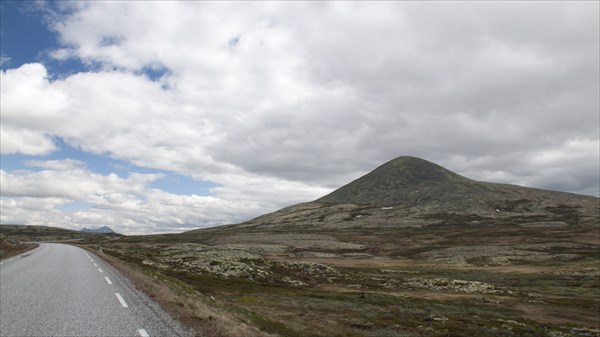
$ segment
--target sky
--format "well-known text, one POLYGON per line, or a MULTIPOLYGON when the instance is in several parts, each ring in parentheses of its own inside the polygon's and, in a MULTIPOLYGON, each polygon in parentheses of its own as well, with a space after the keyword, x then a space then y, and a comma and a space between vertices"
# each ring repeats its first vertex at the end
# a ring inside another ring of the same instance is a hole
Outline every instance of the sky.
POLYGON ((123 234, 166 233, 240 222, 296 203, 314 200, 403 154, 421 157, 472 179, 599 196, 600 192, 600 22, 598 1, 398 2, 287 2, 1 1, 1 13, 1 130, 0 223, 42 225, 75 229, 108 226, 123 234))

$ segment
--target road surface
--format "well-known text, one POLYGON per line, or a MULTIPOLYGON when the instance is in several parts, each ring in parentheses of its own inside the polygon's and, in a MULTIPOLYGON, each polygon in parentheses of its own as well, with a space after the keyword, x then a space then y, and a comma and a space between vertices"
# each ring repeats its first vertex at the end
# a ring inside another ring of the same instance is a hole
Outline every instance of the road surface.
POLYGON ((103 261, 91 253, 75 246, 60 244, 43 243, 37 249, 0 262, 0 336, 185 336, 189 335, 175 321, 144 294, 135 289, 131 283, 103 261))

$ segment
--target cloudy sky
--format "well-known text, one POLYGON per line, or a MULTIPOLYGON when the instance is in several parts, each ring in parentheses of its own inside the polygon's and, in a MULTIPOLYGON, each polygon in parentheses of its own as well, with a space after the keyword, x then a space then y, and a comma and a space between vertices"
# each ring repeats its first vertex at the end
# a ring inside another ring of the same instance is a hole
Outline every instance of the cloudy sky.
POLYGON ((599 196, 599 38, 599 2, 372 2, 218 3, 206 2, 1 2, 1 222, 58 226, 75 229, 107 225, 125 234, 171 232, 237 222, 299 202, 313 200, 402 154, 423 157, 470 178, 599 196))

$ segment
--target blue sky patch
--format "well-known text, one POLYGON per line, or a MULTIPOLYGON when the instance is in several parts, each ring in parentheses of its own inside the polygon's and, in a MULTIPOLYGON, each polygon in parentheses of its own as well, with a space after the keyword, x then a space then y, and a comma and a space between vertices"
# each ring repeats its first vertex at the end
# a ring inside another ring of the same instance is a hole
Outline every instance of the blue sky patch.
POLYGON ((0 165, 5 171, 23 170, 40 171, 44 168, 27 165, 28 161, 39 161, 62 160, 71 159, 78 160, 85 163, 87 168, 93 172, 105 175, 112 173, 116 174, 123 178, 127 176, 131 166, 125 161, 111 158, 106 155, 100 155, 82 151, 68 144, 61 137, 53 137, 54 145, 59 149, 46 156, 38 155, 10 154, 4 154, 0 155, 0 165))
POLYGON ((177 174, 167 174, 164 178, 155 181, 149 186, 152 188, 156 188, 172 194, 183 195, 198 195, 207 196, 211 195, 210 189, 219 186, 213 182, 207 181, 197 180, 189 176, 177 174))
MULTIPOLYGON (((17 68, 24 64, 36 62, 44 64, 48 72, 50 80, 61 79, 80 72, 86 71, 90 68, 77 59, 71 58, 64 60, 57 60, 50 57, 49 52, 55 49, 58 45, 57 35, 48 29, 44 12, 37 4, 31 1, 1 1, 0 5, 1 9, 0 30, 0 51, 3 61, 0 65, 1 70, 17 68)), ((53 2, 48 2, 44 5, 52 6, 53 2)))
POLYGON ((85 202, 79 201, 73 201, 73 202, 56 207, 56 209, 67 212, 73 212, 87 210, 93 207, 92 206, 92 205, 85 202))
POLYGON ((171 73, 170 69, 167 68, 163 66, 147 66, 149 67, 144 67, 141 72, 141 74, 145 75, 150 80, 155 82, 160 80, 162 77, 171 73))
POLYGON ((84 163, 87 169, 95 173, 106 175, 113 173, 124 179, 131 173, 156 174, 162 174, 164 177, 151 183, 148 187, 162 190, 168 193, 180 195, 191 195, 193 194, 206 196, 211 195, 210 190, 218 185, 209 181, 197 180, 189 176, 175 173, 169 171, 157 169, 141 167, 133 165, 127 161, 112 158, 108 155, 101 155, 83 151, 68 144, 61 138, 55 137, 53 140, 58 149, 49 155, 44 156, 36 155, 10 154, 4 154, 0 155, 0 167, 8 172, 24 170, 33 171, 41 171, 46 169, 44 168, 32 165, 28 165, 28 162, 35 161, 41 161, 62 160, 71 159, 80 161, 84 163))
POLYGON ((56 46, 57 43, 55 35, 49 31, 43 21, 42 14, 38 11, 31 9, 32 2, 22 1, 0 1, 1 10, 0 31, 0 49, 3 56, 11 59, 1 65, 3 71, 8 68, 15 68, 25 63, 34 62, 43 62, 45 51, 56 46))

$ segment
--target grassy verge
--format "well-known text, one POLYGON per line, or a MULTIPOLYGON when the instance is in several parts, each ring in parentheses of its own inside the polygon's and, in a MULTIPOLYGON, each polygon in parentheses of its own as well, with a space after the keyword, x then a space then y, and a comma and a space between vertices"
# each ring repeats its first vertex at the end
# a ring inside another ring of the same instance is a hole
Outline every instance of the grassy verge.
POLYGON ((144 292, 158 304, 197 336, 213 337, 222 336, 242 337, 269 336, 256 328, 247 324, 222 308, 222 304, 212 297, 203 295, 184 282, 153 269, 148 268, 132 263, 123 260, 105 253, 100 250, 92 249, 94 253, 103 259, 134 283, 137 288, 144 292))
POLYGON ((36 243, 22 242, 19 240, 12 237, 0 234, 0 260, 4 259, 21 254, 34 249, 40 245, 36 243))
MULTIPOLYGON (((205 329, 216 331, 213 336, 275 335, 282 336, 550 336, 569 336, 572 329, 596 329, 598 312, 597 287, 591 276, 568 273, 534 273, 500 272, 493 269, 467 269, 427 266, 377 268, 369 267, 339 267, 328 269, 313 263, 252 258, 225 250, 219 252, 219 260, 213 248, 194 245, 159 246, 145 244, 135 245, 104 245, 104 253, 142 274, 142 281, 161 284, 158 290, 142 285, 146 292, 161 298, 158 302, 180 314, 175 316, 198 331, 205 329), (250 332, 217 330, 225 325, 242 326, 250 332), (255 275, 235 274, 241 268, 253 268, 255 275), (164 285, 174 294, 156 295, 164 285), (257 279, 258 274, 269 276, 257 279)), ((563 267, 586 267, 596 261, 567 262, 563 267)))

